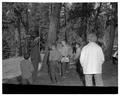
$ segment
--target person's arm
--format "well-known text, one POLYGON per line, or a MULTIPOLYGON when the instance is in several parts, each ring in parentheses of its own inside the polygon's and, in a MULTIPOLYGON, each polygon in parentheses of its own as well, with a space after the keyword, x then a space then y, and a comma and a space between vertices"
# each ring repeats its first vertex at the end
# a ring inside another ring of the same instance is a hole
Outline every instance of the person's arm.
POLYGON ((80 60, 81 66, 83 67, 84 60, 85 56, 85 51, 84 47, 81 51, 80 60))
POLYGON ((99 61, 102 65, 103 64, 105 60, 103 50, 102 52, 102 48, 99 49, 98 59, 99 57, 99 61))
POLYGON ((74 60, 79 59, 81 51, 80 47, 79 49, 76 50, 76 54, 75 55, 74 60))

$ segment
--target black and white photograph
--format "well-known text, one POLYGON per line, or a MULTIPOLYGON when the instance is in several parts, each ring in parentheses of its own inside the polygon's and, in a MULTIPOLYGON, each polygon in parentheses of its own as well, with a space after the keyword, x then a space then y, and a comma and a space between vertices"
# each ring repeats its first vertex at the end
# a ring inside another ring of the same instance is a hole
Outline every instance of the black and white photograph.
POLYGON ((2 2, 2 26, 2 75, 2 94, 33 94, 46 94, 50 93, 55 94, 69 94, 73 93, 78 94, 101 93, 103 94, 105 90, 107 94, 118 94, 118 2, 58 2, 60 3, 52 2, 2 2))

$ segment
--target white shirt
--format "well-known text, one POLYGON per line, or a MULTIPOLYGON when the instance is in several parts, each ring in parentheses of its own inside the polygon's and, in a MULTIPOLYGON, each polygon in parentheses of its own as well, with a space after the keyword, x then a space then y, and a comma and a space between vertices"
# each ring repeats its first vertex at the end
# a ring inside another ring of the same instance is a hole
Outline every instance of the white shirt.
POLYGON ((88 43, 85 47, 84 46, 81 52, 80 60, 81 64, 81 65, 83 68, 83 73, 86 74, 101 74, 102 72, 102 65, 104 61, 104 55, 101 47, 95 43, 93 42, 88 43))

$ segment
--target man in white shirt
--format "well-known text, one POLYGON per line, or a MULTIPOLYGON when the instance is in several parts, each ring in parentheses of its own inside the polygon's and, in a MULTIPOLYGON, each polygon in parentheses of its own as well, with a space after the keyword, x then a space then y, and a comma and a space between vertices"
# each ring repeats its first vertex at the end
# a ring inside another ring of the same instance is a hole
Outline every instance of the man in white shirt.
POLYGON ((91 33, 90 33, 87 38, 88 38, 89 43, 84 47, 83 48, 81 52, 80 60, 81 64, 81 65, 83 68, 83 73, 85 74, 85 78, 86 86, 93 86, 93 84, 92 77, 94 76, 96 86, 103 86, 102 73, 102 65, 104 62, 104 55, 101 47, 95 43, 97 40, 97 38, 95 34, 91 33))

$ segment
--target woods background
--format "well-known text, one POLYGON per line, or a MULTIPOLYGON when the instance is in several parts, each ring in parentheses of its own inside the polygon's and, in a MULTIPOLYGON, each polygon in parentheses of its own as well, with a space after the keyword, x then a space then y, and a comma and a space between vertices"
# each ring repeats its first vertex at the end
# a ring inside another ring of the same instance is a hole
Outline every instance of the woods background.
POLYGON ((112 55, 113 46, 118 45, 118 4, 116 3, 104 3, 100 2, 96 3, 23 3, 7 2, 3 2, 2 5, 2 48, 3 56, 2 54, 3 59, 6 59, 15 56, 23 56, 25 52, 29 53, 31 49, 32 43, 35 38, 40 38, 35 40, 39 41, 40 46, 40 50, 42 50, 45 52, 44 63, 48 62, 47 61, 48 53, 48 47, 54 42, 59 42, 59 41, 64 39, 71 45, 75 43, 75 42, 79 42, 82 45, 86 44, 87 40, 87 34, 91 32, 95 32, 97 35, 98 41, 103 45, 102 47, 105 54, 106 60, 110 60, 112 55))

